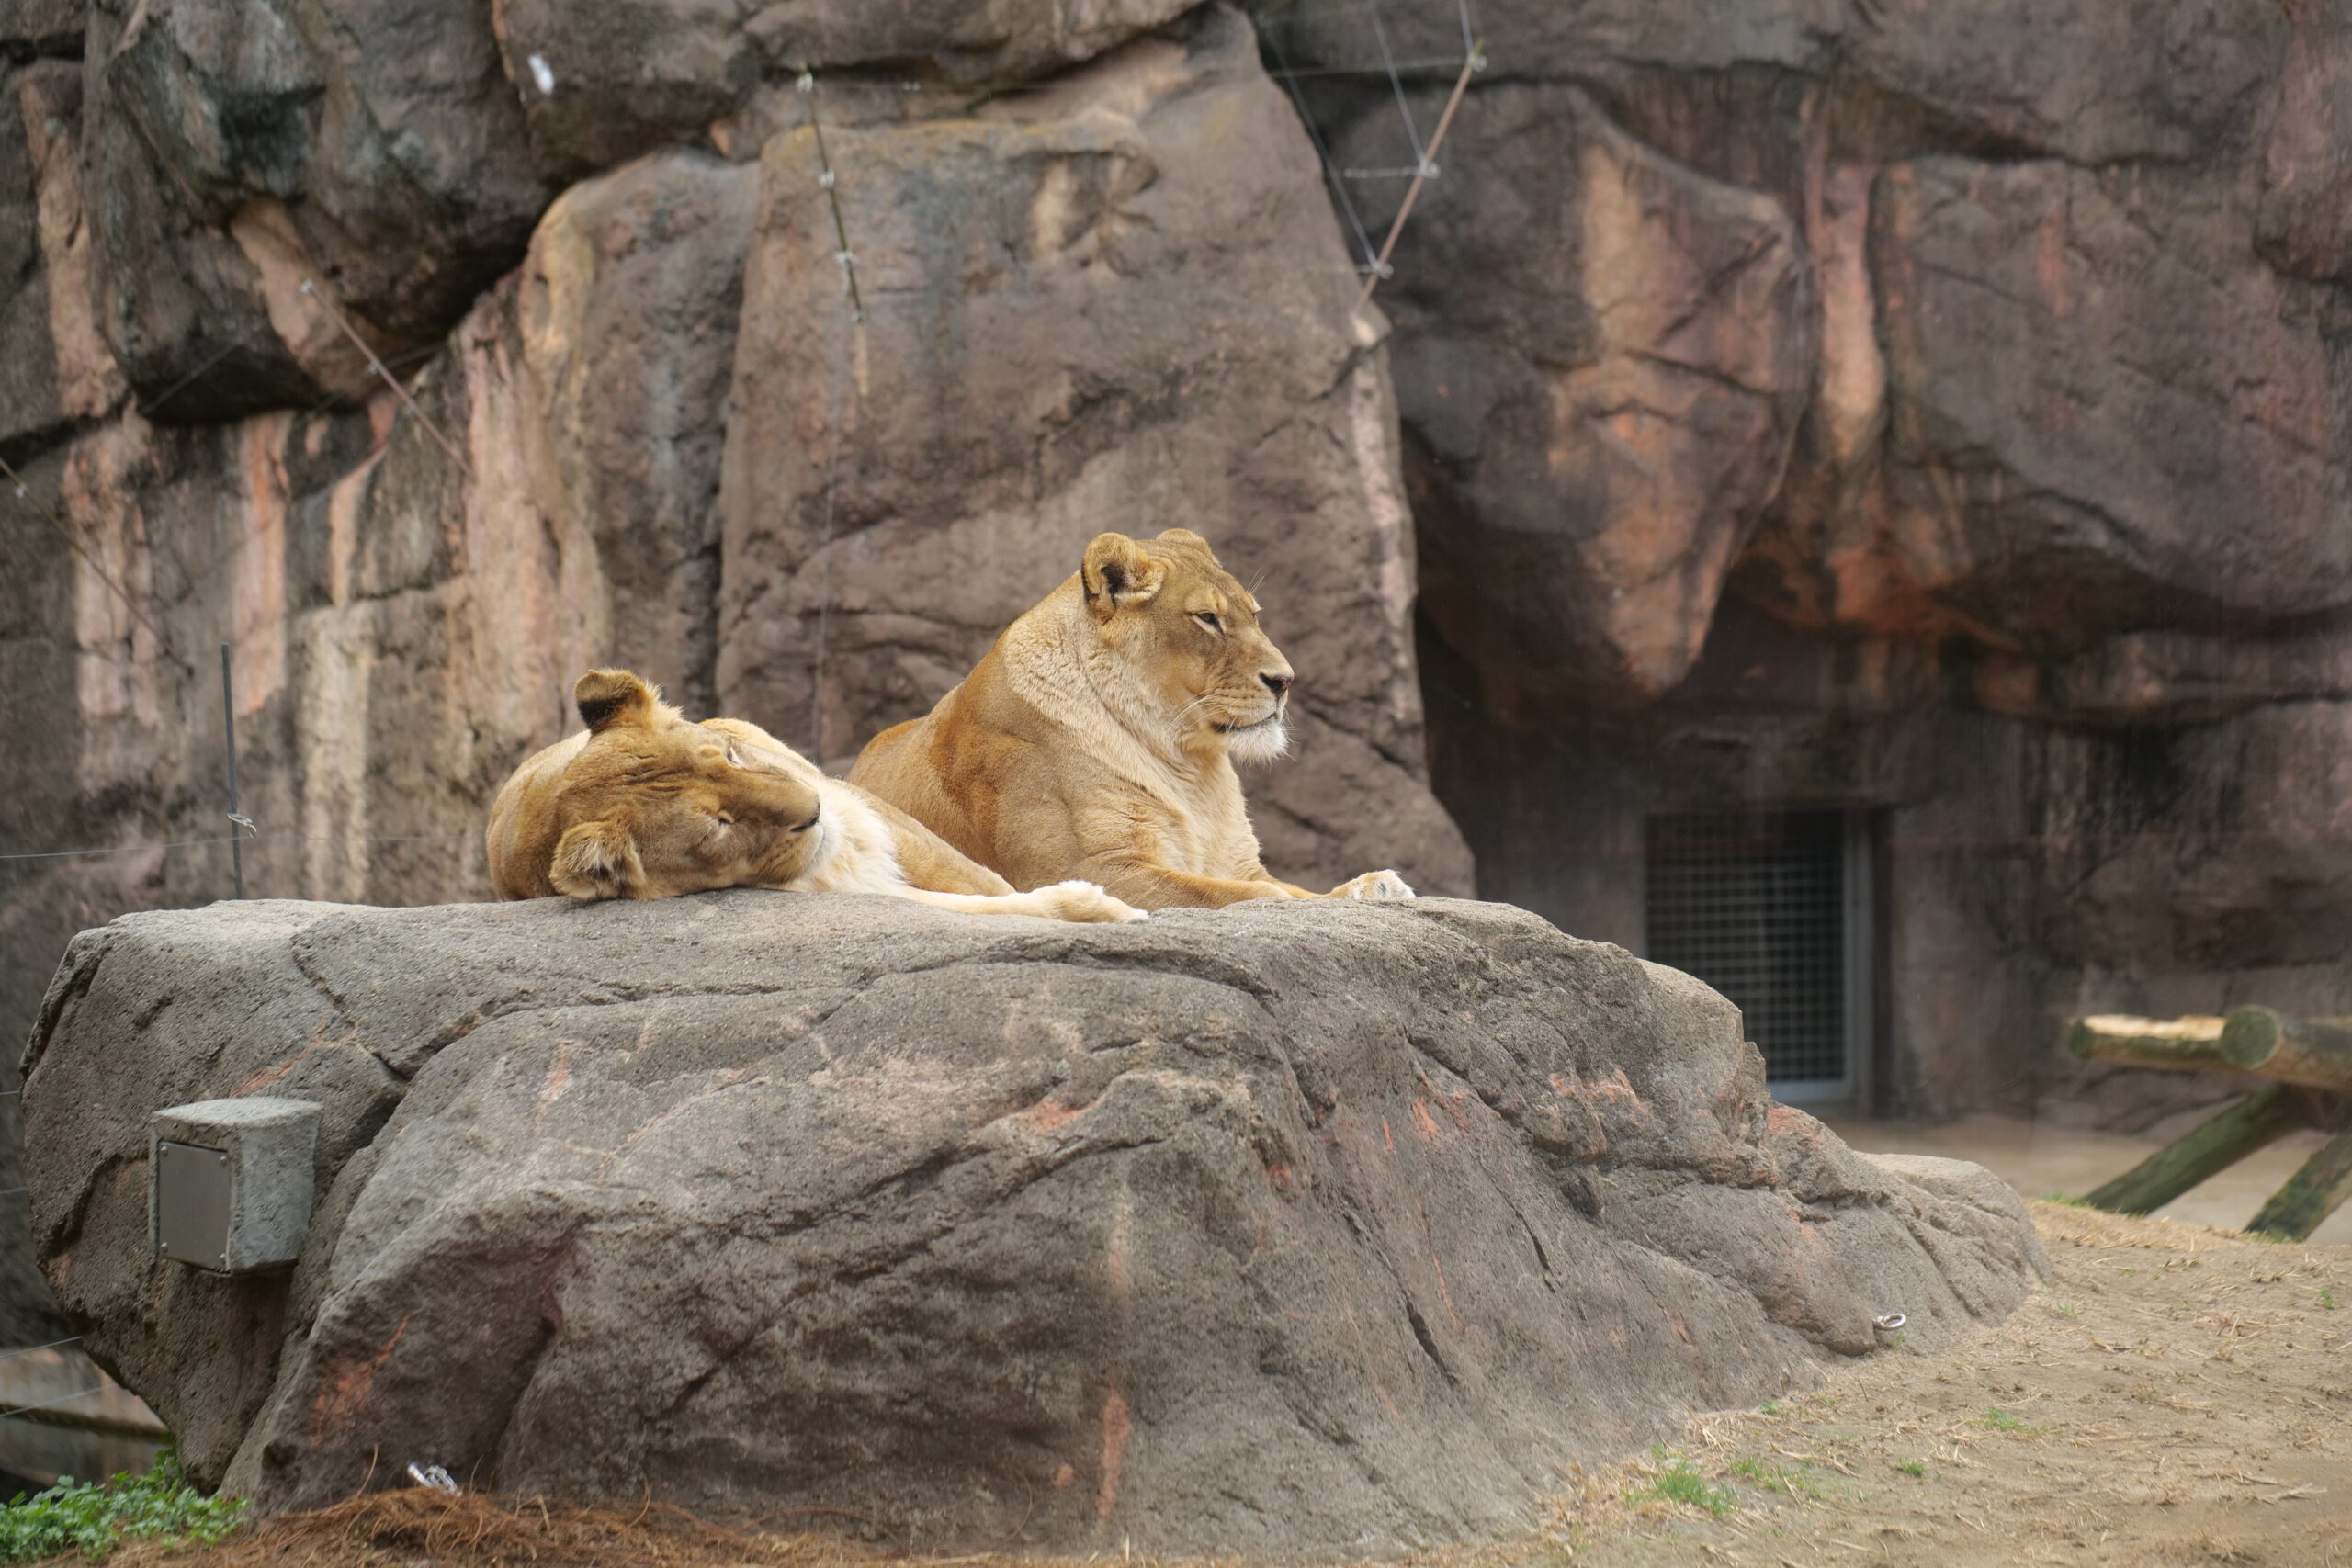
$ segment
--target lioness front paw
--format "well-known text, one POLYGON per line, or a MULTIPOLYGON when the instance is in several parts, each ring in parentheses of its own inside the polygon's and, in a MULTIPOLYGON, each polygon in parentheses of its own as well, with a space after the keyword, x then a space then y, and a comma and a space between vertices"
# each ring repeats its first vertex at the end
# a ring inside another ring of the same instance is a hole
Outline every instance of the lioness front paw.
POLYGON ((1417 897, 1414 891, 1393 869, 1363 874, 1332 890, 1332 897, 1380 903, 1396 903, 1412 901, 1417 897))
POLYGON ((1097 884, 1074 879, 1038 889, 1035 895, 1046 901, 1055 919, 1079 922, 1114 923, 1146 919, 1147 913, 1115 898, 1097 884))

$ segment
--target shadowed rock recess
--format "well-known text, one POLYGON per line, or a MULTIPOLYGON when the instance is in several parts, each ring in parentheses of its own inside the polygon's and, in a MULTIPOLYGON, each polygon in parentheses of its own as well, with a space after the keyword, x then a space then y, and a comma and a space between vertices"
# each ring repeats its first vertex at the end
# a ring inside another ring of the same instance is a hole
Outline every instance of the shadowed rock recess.
POLYGON ((2043 1265, 2019 1203, 1977 1166, 1856 1156, 1806 1115, 1770 1103, 1736 1009, 1699 983, 1506 907, 1432 899, 1409 908, 1258 904, 1101 930, 956 916, 893 901, 738 892, 655 904, 466 906, 396 910, 281 901, 130 916, 76 939, 51 989, 27 1060, 28 1162, 40 1258, 94 1352, 171 1422, 190 1472, 281 1508, 325 1503, 424 1461, 487 1486, 574 1496, 650 1496, 736 1517, 803 1506, 854 1509, 918 1542, 1322 1554, 1388 1551, 1524 1527, 1560 1461, 1622 1450, 1670 1430, 1683 1408, 1747 1404, 1812 1380, 1825 1356, 1872 1351, 1875 1314, 1905 1312, 1915 1343, 2009 1311, 2043 1265), (264 1091, 322 1103, 317 1218, 290 1276, 227 1280, 153 1259, 146 1243, 147 1113, 175 1102, 264 1091))

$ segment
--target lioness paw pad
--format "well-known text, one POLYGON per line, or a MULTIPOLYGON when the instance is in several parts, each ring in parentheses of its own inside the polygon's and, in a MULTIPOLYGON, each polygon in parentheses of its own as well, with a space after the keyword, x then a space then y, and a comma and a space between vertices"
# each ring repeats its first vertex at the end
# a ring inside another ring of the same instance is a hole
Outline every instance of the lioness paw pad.
POLYGON ((1361 874, 1334 890, 1334 897, 1353 900, 1381 903, 1398 903, 1415 900, 1415 891, 1392 869, 1361 874))
POLYGON ((1148 914, 1112 896, 1096 883, 1072 879, 1038 890, 1049 901, 1057 918, 1067 920, 1104 923, 1118 923, 1145 919, 1148 914))

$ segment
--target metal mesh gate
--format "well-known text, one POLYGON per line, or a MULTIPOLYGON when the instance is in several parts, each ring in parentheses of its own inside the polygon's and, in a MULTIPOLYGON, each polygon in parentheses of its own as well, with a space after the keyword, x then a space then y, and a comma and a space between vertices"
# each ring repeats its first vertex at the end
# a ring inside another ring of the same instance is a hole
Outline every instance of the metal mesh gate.
POLYGON ((1698 977, 1738 1005, 1774 1083, 1842 1085, 1849 1081, 1849 887, 1846 814, 1836 811, 1662 815, 1648 819, 1646 840, 1646 956, 1698 977))

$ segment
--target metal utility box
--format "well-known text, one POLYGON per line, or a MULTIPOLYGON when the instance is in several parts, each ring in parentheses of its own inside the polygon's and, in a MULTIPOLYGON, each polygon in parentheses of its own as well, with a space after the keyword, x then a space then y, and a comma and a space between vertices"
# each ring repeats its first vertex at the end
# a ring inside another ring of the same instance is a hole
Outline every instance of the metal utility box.
POLYGON ((151 1240, 158 1256, 212 1272, 234 1275, 272 1271, 292 1265, 307 1234, 314 1196, 312 1164, 322 1109, 311 1102, 279 1098, 254 1097, 195 1102, 155 1111, 151 1122, 151 1240))

